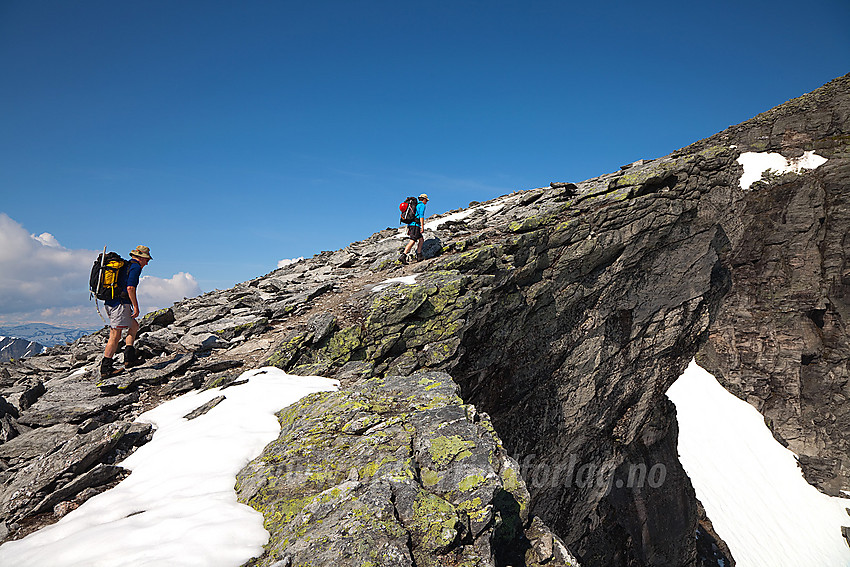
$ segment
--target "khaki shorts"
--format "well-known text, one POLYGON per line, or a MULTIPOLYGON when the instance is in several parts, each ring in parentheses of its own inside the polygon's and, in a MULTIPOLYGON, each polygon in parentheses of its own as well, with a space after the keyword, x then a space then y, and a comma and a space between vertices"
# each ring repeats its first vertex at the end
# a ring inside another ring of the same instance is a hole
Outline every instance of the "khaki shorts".
POLYGON ((105 304, 105 309, 109 320, 109 324, 111 328, 121 329, 128 328, 131 326, 133 320, 132 315, 133 309, 132 305, 123 303, 113 307, 105 304))

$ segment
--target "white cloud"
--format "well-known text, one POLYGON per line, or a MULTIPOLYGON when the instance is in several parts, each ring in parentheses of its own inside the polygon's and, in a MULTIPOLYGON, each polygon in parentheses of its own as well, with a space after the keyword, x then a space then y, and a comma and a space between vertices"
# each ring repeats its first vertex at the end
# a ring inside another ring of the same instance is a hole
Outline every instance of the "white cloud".
POLYGON ((180 272, 167 279, 150 276, 142 276, 137 290, 140 307, 143 313, 171 306, 175 302, 185 298, 194 297, 200 294, 201 290, 195 278, 190 273, 180 272))
POLYGON ((299 258, 291 259, 283 259, 279 261, 277 267, 280 268, 295 263, 304 259, 303 257, 297 257, 299 258))
POLYGON ((89 250, 72 250, 62 247, 52 234, 46 233, 39 236, 31 235, 19 224, 5 214, 0 212, 0 318, 18 319, 25 314, 36 314, 46 309, 61 309, 81 306, 88 298, 88 275, 97 253, 89 250))
POLYGON ((40 242, 45 246, 57 248, 61 248, 61 246, 57 240, 52 234, 45 232, 40 235, 36 236, 33 235, 33 238, 40 242))
MULTIPOLYGON (((90 271, 100 250, 70 249, 63 247, 55 236, 47 232, 37 235, 30 234, 24 227, 4 213, 0 213, 0 324, 39 322, 78 327, 91 327, 103 324, 89 296, 88 284, 90 271)), ((139 287, 140 307, 143 311, 171 305, 176 300, 198 295, 201 291, 193 276, 187 273, 179 273, 168 279, 145 276, 139 287)))

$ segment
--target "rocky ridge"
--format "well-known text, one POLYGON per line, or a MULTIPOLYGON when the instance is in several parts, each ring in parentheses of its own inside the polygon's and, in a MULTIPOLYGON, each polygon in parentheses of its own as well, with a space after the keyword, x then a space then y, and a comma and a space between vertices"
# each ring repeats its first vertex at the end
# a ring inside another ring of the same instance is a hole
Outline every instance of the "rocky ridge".
POLYGON ((709 524, 677 459, 675 410, 664 393, 694 355, 734 392, 764 412, 776 436, 798 453, 807 478, 826 491, 850 490, 846 461, 847 321, 850 149, 850 75, 745 123, 661 159, 640 161, 595 179, 520 192, 429 219, 424 262, 404 267, 396 261, 403 241, 392 228, 338 251, 322 253, 227 290, 214 291, 145 317, 138 345, 147 353, 147 364, 105 381, 92 374, 106 337, 100 332, 0 369, 0 513, 9 537, 18 537, 58 504, 63 511, 121 478, 120 459, 152 434, 131 420, 163 398, 196 388, 236 383, 241 368, 272 364, 294 374, 318 374, 341 379, 341 392, 311 396, 281 412, 281 437, 239 475, 240 497, 264 513, 272 542, 254 565, 301 565, 318 552, 327 563, 517 565, 618 565, 697 565, 731 557, 709 524), (790 159, 812 149, 829 161, 814 171, 763 178, 750 189, 742 189, 740 156, 749 151, 778 151, 790 159))

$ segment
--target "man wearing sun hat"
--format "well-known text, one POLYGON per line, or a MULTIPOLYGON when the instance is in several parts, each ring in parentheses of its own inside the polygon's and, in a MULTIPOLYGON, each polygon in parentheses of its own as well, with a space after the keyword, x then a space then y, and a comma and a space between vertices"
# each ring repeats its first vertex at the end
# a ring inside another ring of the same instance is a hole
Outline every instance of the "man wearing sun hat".
POLYGON ((415 260, 420 262, 423 258, 423 252, 424 236, 423 236, 426 205, 428 201, 428 195, 424 193, 418 196, 419 202, 416 208, 415 220, 408 225, 408 237, 410 241, 405 248, 403 253, 400 258, 400 261, 405 264, 413 258, 411 253, 414 243, 417 245, 417 250, 415 260))
POLYGON ((109 320, 110 330, 109 338, 105 348, 103 360, 101 364, 101 377, 108 377, 118 372, 113 366, 113 357, 119 346, 123 330, 129 330, 125 341, 124 360, 125 368, 141 363, 133 345, 140 326, 136 320, 140 313, 136 291, 142 270, 152 258, 148 246, 139 245, 130 252, 131 259, 119 273, 119 287, 124 291, 119 298, 105 301, 105 308, 109 320))

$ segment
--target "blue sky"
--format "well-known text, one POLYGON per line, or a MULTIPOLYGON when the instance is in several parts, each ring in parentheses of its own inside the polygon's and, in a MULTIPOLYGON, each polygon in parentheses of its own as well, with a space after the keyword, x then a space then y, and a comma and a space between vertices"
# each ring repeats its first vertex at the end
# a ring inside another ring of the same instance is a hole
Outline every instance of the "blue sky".
MULTIPOLYGON (((78 263, 105 245, 124 254, 140 243, 150 246, 154 259, 144 272, 165 286, 179 274, 190 275, 202 291, 226 287, 274 270, 278 261, 342 247, 397 222, 397 205, 407 194, 429 193, 429 213, 443 212, 517 190, 595 177, 638 159, 661 156, 804 93, 850 71, 850 4, 844 0, 797 2, 601 2, 195 1, 82 1, 0 0, 0 216, 0 223, 18 239, 0 233, 0 243, 18 242, 24 232, 37 248, 48 240, 78 263)), ((51 310, 52 290, 40 295, 21 291, 31 273, 23 254, 0 250, 0 322, 34 320, 73 323, 73 298, 87 290, 65 289, 73 279, 56 277, 68 306, 63 321, 51 310)))

